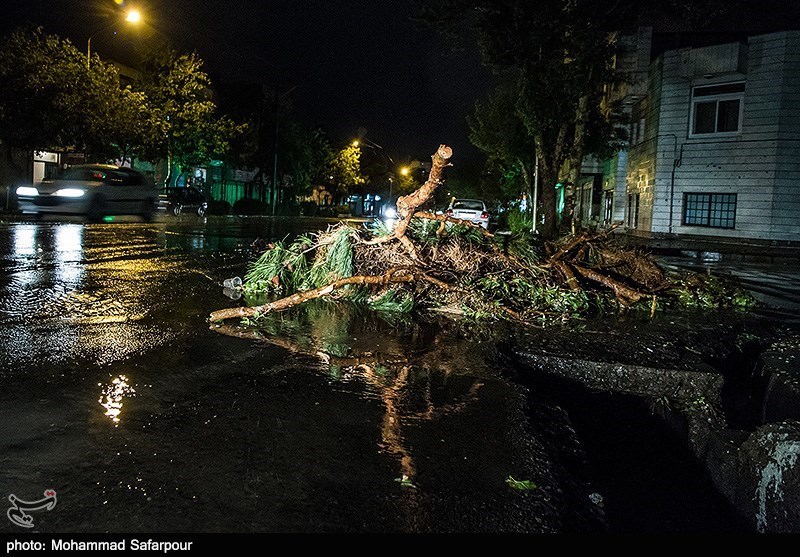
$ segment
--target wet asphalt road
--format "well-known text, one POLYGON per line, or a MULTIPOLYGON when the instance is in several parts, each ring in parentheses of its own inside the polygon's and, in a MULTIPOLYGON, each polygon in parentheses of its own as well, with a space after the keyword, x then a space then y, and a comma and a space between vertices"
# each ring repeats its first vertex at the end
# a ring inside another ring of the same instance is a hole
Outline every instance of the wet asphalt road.
MULTIPOLYGON (((235 304, 222 293, 221 280, 243 273, 253 239, 273 239, 326 226, 326 222, 259 219, 200 219, 184 217, 150 223, 0 222, 0 497, 38 498, 47 487, 58 491, 58 506, 34 515, 37 532, 429 532, 727 531, 735 527, 690 462, 643 412, 642 430, 613 431, 620 406, 574 387, 534 392, 517 384, 498 361, 491 342, 473 342, 435 325, 363 315, 322 303, 277 319, 255 339, 230 336, 208 328, 208 312, 235 304), (513 490, 505 481, 510 476, 537 484, 531 491, 513 490), (663 477, 644 467, 644 461, 665 468, 663 477), (342 357, 331 361, 314 355, 320 349, 342 357), (576 412, 570 416, 557 397, 569 399, 576 412), (651 499, 665 485, 670 486, 660 502, 651 499), (582 414, 583 403, 597 406, 582 414), (355 363, 352 356, 371 355, 355 363), (603 434, 618 437, 605 443, 603 434)), ((0 532, 20 532, 12 523, 0 519, 0 532)))

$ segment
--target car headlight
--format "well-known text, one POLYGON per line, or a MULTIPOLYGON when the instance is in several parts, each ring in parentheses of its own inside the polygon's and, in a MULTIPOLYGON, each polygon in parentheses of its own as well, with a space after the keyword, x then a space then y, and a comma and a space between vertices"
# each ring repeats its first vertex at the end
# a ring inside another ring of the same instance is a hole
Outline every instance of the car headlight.
POLYGON ((18 196, 38 196, 39 194, 37 188, 33 187, 26 186, 22 186, 17 188, 16 192, 18 196))
POLYGON ((65 188, 59 190, 55 192, 55 195, 60 197, 77 198, 81 197, 85 194, 85 190, 74 188, 65 188))

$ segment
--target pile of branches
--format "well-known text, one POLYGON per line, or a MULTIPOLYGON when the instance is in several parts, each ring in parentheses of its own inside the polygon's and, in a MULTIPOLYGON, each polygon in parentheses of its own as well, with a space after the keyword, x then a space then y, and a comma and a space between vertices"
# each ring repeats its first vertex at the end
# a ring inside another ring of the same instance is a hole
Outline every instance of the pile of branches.
POLYGON ((433 162, 428 181, 413 193, 398 200, 398 222, 391 231, 379 222, 359 229, 341 223, 317 234, 299 237, 291 243, 277 242, 268 245, 266 251, 250 266, 244 281, 245 299, 269 298, 262 303, 215 311, 209 318, 214 322, 235 318, 253 318, 320 298, 343 299, 384 311, 430 310, 477 317, 529 322, 580 316, 612 309, 638 307, 654 312, 659 307, 675 303, 683 305, 741 305, 749 302, 745 294, 726 283, 700 275, 669 275, 645 251, 623 247, 613 239, 613 228, 602 232, 586 232, 566 237, 558 242, 534 242, 531 235, 496 236, 470 222, 418 210, 432 197, 453 152, 442 144, 432 158, 433 162))

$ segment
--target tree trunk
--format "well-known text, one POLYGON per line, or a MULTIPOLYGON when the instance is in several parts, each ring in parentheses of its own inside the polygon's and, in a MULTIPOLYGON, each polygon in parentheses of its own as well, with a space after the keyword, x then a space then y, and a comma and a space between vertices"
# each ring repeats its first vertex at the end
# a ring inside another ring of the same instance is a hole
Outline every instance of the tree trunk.
POLYGON ((364 242, 369 245, 385 243, 396 239, 403 244, 413 259, 417 259, 417 254, 413 242, 406 237, 406 232, 413 216, 419 207, 432 198, 436 189, 442 182, 443 169, 451 164, 449 160, 452 156, 452 150, 449 146, 442 144, 432 156, 432 166, 427 181, 415 191, 407 195, 399 197, 396 204, 397 209, 398 221, 392 233, 364 242))
POLYGON ((544 219, 539 229, 542 237, 549 240, 554 239, 557 235, 557 218, 555 192, 555 186, 558 180, 558 172, 556 164, 556 156, 560 154, 560 147, 549 160, 545 150, 543 138, 541 134, 536 134, 535 139, 535 143, 537 151, 537 158, 539 162, 539 171, 541 175, 540 184, 540 194, 538 198, 538 210, 544 219))
POLYGON ((173 160, 172 151, 169 149, 167 157, 167 169, 164 181, 164 187, 167 188, 171 186, 172 172, 173 160))
POLYGON ((543 216, 543 222, 540 228, 540 233, 543 238, 550 240, 556 238, 557 234, 557 220, 556 193, 555 186, 558 181, 558 173, 545 161, 545 157, 540 157, 539 168, 541 175, 541 194, 538 199, 539 203, 539 211, 543 216))
POLYGON ((584 155, 584 139, 586 126, 586 122, 588 117, 588 93, 580 97, 576 111, 574 136, 572 149, 570 155, 570 171, 569 180, 571 184, 576 185, 579 178, 584 155))
MULTIPOLYGON (((523 179, 526 186, 530 209, 532 210, 532 214, 536 214, 538 210, 538 207, 534 207, 534 203, 538 204, 538 198, 535 194, 534 189, 536 185, 531 177, 531 173, 527 164, 518 158, 517 161, 519 163, 522 170, 523 179)), ((536 223, 534 223, 534 231, 536 227, 536 223)))
POLYGON ((588 116, 588 93, 580 97, 576 110, 575 119, 575 125, 572 148, 570 152, 569 165, 570 170, 568 180, 572 187, 573 194, 576 205, 570 216, 570 229, 574 231, 579 223, 576 222, 577 210, 577 202, 578 198, 577 191, 578 182, 580 178, 582 164, 585 152, 584 145, 586 123, 588 116))
MULTIPOLYGON (((244 306, 220 310, 210 313, 210 322, 222 321, 232 318, 253 317, 257 315, 286 309, 311 300, 330 295, 336 290, 349 285, 361 285, 386 286, 390 284, 410 283, 415 281, 417 277, 407 269, 391 269, 383 275, 375 276, 354 276, 341 279, 319 288, 300 292, 285 297, 259 306, 251 307, 244 306), (403 274, 394 274, 398 272, 403 274)), ((420 278, 427 279, 427 275, 423 273, 420 278)))

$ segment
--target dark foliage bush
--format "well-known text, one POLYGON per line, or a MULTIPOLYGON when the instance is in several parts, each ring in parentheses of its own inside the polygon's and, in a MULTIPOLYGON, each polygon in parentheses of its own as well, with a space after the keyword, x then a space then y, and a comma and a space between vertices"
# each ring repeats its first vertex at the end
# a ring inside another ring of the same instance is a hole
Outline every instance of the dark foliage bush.
POLYGON ((269 204, 256 199, 247 198, 243 198, 236 201, 233 205, 233 213, 237 215, 259 215, 270 214, 269 209, 269 204))
POLYGON ((300 203, 300 213, 304 216, 319 216, 319 208, 317 204, 313 201, 304 201, 300 203))
POLYGON ((209 200, 207 206, 206 215, 226 215, 230 214, 231 210, 231 205, 229 202, 220 200, 209 200))
POLYGON ((277 205, 275 214, 281 216, 297 216, 301 214, 301 208, 300 204, 295 201, 291 202, 277 205))

